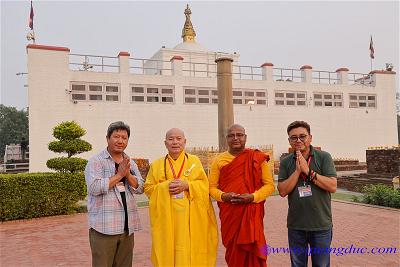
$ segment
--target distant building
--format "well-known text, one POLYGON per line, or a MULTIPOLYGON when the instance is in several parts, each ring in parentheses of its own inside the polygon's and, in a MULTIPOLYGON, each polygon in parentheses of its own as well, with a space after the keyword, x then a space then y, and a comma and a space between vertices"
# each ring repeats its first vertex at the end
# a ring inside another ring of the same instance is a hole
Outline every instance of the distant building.
POLYGON ((288 151, 286 128, 289 123, 295 120, 304 120, 310 123, 313 136, 313 143, 329 151, 333 157, 355 158, 365 162, 365 151, 368 146, 397 144, 397 132, 395 102, 395 71, 373 71, 368 74, 352 73, 346 68, 339 68, 334 72, 312 70, 311 66, 305 65, 298 69, 288 69, 274 68, 272 63, 260 63, 260 67, 239 65, 240 54, 228 54, 209 51, 196 42, 194 29, 190 20, 190 8, 185 9, 186 20, 182 33, 183 42, 172 48, 162 48, 149 59, 139 59, 126 52, 121 52, 115 57, 72 54, 69 48, 31 44, 27 46, 29 79, 29 119, 30 171, 46 171, 46 160, 56 155, 46 147, 52 139, 52 128, 63 121, 76 120, 88 133, 83 137, 93 145, 93 151, 81 155, 87 158, 106 146, 105 138, 107 125, 120 119, 132 127, 131 141, 127 151, 131 156, 153 159, 165 153, 163 141, 166 130, 172 127, 180 127, 186 132, 189 147, 218 147, 216 58, 229 55, 233 60, 233 96, 235 120, 246 128, 248 135, 248 146, 273 145, 275 158, 288 151))

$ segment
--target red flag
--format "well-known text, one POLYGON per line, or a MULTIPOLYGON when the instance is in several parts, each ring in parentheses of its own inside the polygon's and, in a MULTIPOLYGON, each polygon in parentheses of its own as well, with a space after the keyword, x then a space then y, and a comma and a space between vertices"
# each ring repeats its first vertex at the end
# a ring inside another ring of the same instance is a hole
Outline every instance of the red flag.
POLYGON ((370 44, 369 48, 370 52, 370 55, 371 59, 374 59, 374 50, 372 36, 371 34, 370 44))
POLYGON ((31 0, 31 7, 29 19, 29 26, 32 31, 33 29, 33 20, 34 14, 32 2, 31 0))

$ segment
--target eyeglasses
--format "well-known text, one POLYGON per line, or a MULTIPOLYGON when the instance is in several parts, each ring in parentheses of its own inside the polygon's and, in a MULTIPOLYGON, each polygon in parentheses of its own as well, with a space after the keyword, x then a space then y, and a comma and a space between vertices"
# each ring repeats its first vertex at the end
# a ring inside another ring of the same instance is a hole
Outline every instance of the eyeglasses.
POLYGON ((299 139, 302 143, 303 142, 307 139, 308 135, 302 135, 298 136, 290 136, 289 138, 290 142, 295 142, 299 139))
POLYGON ((227 138, 232 139, 234 139, 236 137, 238 139, 243 138, 243 137, 247 135, 242 133, 237 133, 235 134, 229 134, 228 133, 227 138))

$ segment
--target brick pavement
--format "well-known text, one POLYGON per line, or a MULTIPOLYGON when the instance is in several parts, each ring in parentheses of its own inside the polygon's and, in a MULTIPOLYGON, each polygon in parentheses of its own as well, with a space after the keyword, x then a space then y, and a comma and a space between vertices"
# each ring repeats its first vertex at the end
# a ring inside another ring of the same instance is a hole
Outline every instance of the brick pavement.
MULTIPOLYGON (((0 266, 5 267, 44 267, 61 266, 80 267, 90 266, 91 262, 87 226, 87 214, 77 214, 66 216, 57 216, 26 220, 13 221, 0 224, 0 236, 1 240, 0 247, 0 266)), ((370 248, 375 247, 397 247, 397 254, 369 255, 354 254, 341 256, 331 255, 331 266, 400 266, 400 220, 400 211, 376 208, 334 201, 332 204, 334 220, 334 233, 332 247, 349 247, 350 245, 370 248)), ((265 229, 267 241, 271 247, 287 247, 286 215, 287 211, 287 201, 277 196, 268 199, 266 206, 265 229)), ((140 213, 144 229, 136 234, 135 241, 135 267, 151 266, 150 260, 151 242, 149 229, 148 208, 141 208, 140 213)), ((268 257, 268 266, 290 266, 289 254, 275 254, 268 257)), ((224 262, 224 249, 220 243, 217 266, 227 266, 224 262)))

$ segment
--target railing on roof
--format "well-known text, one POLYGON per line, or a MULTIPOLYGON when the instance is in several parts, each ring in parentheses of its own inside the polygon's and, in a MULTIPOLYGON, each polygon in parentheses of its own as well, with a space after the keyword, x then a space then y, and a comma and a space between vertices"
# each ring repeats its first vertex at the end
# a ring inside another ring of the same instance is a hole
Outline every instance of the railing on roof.
POLYGON ((348 78, 349 84, 359 85, 368 86, 373 86, 372 74, 352 73, 348 73, 348 78))
POLYGON ((273 68, 273 77, 274 81, 279 81, 296 82, 300 82, 302 81, 301 70, 296 69, 280 68, 273 68))
MULTIPOLYGON (((110 72, 119 72, 119 58, 117 57, 75 54, 70 54, 70 69, 77 71, 110 72)), ((135 58, 129 58, 129 72, 133 74, 150 75, 164 75, 169 76, 173 75, 173 67, 171 61, 167 61, 151 59, 135 58)), ((214 63, 204 63, 190 62, 182 61, 182 75, 192 77, 202 77, 215 78, 217 75, 217 65, 214 63)), ((264 80, 263 67, 240 65, 232 65, 232 75, 233 79, 244 80, 264 80)), ((298 69, 282 68, 273 68, 273 81, 297 82, 299 83, 303 81, 303 71, 298 69)), ((336 72, 312 70, 311 75, 312 83, 327 84, 338 84, 340 81, 336 72)), ((352 85, 373 86, 372 76, 368 74, 356 73, 348 73, 348 84, 352 85)))
POLYGON ((69 65, 71 70, 80 71, 84 71, 105 72, 119 72, 119 58, 117 57, 104 56, 90 55, 74 54, 70 54, 69 61, 70 61, 69 65))
POLYGON ((169 61, 155 60, 151 59, 135 58, 129 58, 129 65, 130 73, 136 74, 153 75, 165 75, 169 76, 172 75, 172 63, 169 61))

